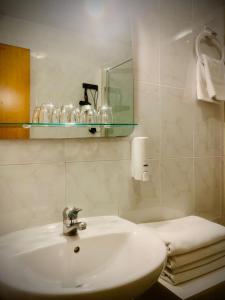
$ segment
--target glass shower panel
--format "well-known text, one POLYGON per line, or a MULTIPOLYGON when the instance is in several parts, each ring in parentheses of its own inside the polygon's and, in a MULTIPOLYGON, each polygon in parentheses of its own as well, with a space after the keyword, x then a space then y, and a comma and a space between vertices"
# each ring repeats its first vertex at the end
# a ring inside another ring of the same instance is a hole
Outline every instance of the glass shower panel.
MULTIPOLYGON (((108 70, 108 105, 112 107, 113 115, 113 123, 121 123, 125 124, 128 123, 132 124, 134 121, 133 93, 133 78, 132 59, 131 59, 123 63, 116 67, 112 68, 108 70)), ((107 136, 126 136, 132 133, 133 128, 132 126, 128 128, 111 128, 107 130, 107 136)))

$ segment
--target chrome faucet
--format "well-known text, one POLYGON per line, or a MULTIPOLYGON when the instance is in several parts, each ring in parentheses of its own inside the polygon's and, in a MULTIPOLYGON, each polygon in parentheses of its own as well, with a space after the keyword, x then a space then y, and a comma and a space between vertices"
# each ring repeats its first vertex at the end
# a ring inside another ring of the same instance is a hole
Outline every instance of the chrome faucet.
POLYGON ((78 221, 77 216, 78 218, 78 213, 83 209, 81 209, 74 207, 70 208, 66 207, 63 211, 63 234, 66 235, 75 235, 77 234, 77 230, 82 230, 86 229, 87 225, 85 222, 78 221))

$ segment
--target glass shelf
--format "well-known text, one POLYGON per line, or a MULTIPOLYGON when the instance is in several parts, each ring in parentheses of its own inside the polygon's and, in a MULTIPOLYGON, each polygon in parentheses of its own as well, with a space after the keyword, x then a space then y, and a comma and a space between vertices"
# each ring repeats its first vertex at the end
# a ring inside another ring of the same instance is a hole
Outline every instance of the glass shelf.
POLYGON ((64 128, 73 127, 97 127, 106 128, 125 127, 133 127, 139 125, 136 123, 110 123, 112 124, 104 123, 39 123, 21 122, 15 123, 17 122, 13 123, 0 123, 0 127, 15 127, 20 128, 20 127, 24 128, 39 127, 60 127, 64 128))

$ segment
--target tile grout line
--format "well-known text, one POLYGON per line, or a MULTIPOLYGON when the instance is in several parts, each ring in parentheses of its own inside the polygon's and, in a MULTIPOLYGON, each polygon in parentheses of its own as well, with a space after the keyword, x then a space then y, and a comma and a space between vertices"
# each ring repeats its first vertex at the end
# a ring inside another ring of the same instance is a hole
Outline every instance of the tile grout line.
POLYGON ((162 106, 161 87, 161 0, 159 0, 158 8, 159 10, 159 56, 158 60, 159 64, 158 69, 159 67, 159 76, 158 80, 159 82, 157 86, 158 86, 159 100, 160 119, 160 125, 159 123, 160 130, 159 139, 159 194, 160 192, 159 198, 160 196, 159 203, 161 207, 163 202, 162 195, 163 195, 162 178, 162 136, 162 106))
POLYGON ((142 80, 134 80, 135 82, 144 84, 153 86, 162 87, 174 89, 181 90, 185 90, 185 87, 177 87, 170 85, 163 84, 159 83, 150 82, 142 80))
MULTIPOLYGON (((62 164, 67 163, 65 164, 72 163, 88 163, 107 162, 117 162, 130 161, 130 158, 125 158, 123 159, 111 159, 105 160, 107 159, 91 160, 79 160, 81 161, 71 160, 54 161, 38 162, 28 162, 4 163, 0 163, 0 167, 9 166, 15 166, 34 165, 45 165, 62 164)), ((224 155, 206 155, 202 156, 183 156, 165 157, 159 156, 158 158, 148 157, 147 159, 151 161, 160 161, 171 160, 190 159, 207 159, 224 158, 224 155)))
POLYGON ((18 163, 20 162, 12 163, 0 163, 0 167, 9 166, 19 166, 34 165, 50 165, 63 164, 65 163, 64 159, 63 161, 54 161, 50 162, 52 161, 47 162, 49 161, 43 162, 24 162, 18 163))

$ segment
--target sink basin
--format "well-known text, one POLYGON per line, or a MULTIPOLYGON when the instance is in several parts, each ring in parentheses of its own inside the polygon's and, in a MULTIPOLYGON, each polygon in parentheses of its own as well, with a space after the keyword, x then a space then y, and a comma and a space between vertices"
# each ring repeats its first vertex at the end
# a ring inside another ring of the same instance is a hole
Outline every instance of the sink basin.
POLYGON ((83 219, 88 225, 87 229, 79 232, 79 236, 67 237, 62 234, 62 224, 58 223, 24 230, 8 234, 0 237, 0 299, 21 300, 34 299, 82 299, 89 300, 114 299, 131 299, 142 293, 156 281, 163 267, 166 256, 166 250, 164 244, 155 234, 153 230, 146 229, 115 216, 107 216, 105 217, 94 217, 83 219))

